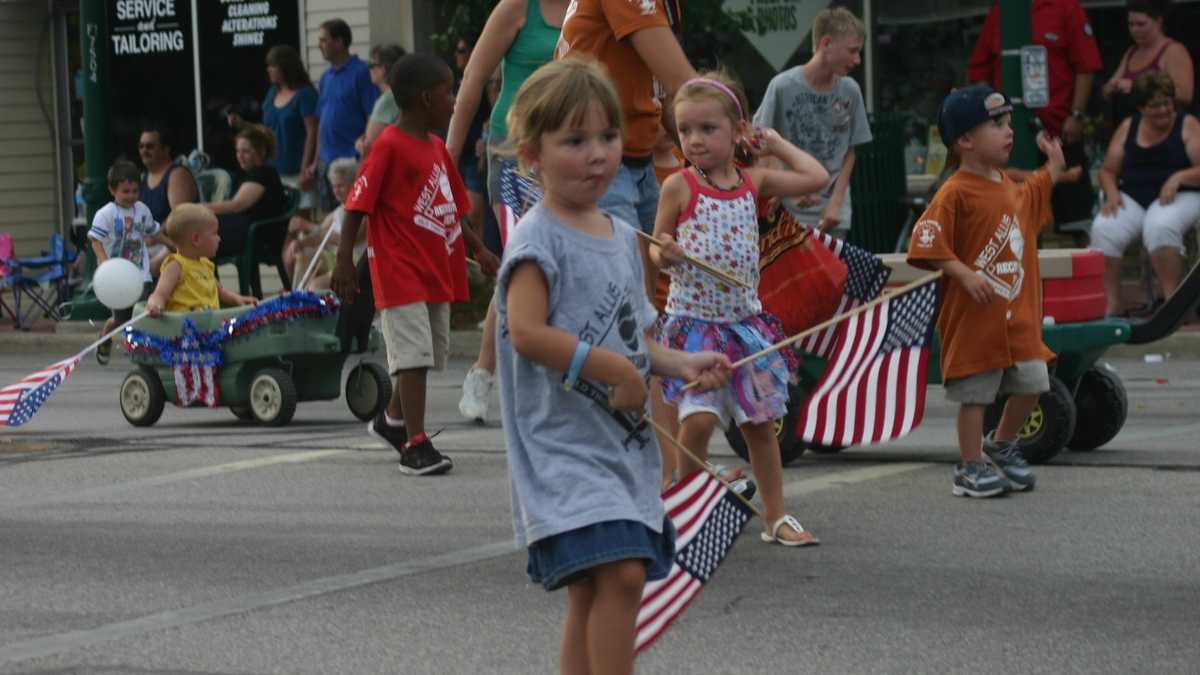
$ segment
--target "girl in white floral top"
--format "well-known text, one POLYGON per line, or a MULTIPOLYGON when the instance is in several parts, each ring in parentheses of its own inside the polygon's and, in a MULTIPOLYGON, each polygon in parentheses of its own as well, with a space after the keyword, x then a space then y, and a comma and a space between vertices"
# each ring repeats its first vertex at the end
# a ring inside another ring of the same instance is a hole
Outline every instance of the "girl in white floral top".
MULTIPOLYGON (((759 278, 757 197, 797 197, 822 190, 830 178, 819 162, 769 129, 754 133, 749 145, 757 154, 780 159, 790 170, 737 167, 734 150, 749 132, 746 101, 739 85, 721 73, 712 73, 686 82, 674 97, 674 110, 682 149, 691 166, 665 181, 656 220, 655 235, 664 245, 651 248, 651 260, 673 276, 665 314, 660 320, 658 336, 662 343, 684 351, 714 351, 726 354, 733 361, 759 351, 785 337, 778 319, 763 311, 757 293, 759 278), (686 253, 744 282, 745 287, 732 284, 684 262, 686 253)), ((788 383, 798 363, 791 349, 763 357, 734 372, 729 386, 707 392, 681 391, 684 381, 664 379, 664 399, 678 406, 681 443, 705 460, 709 440, 717 425, 737 424, 747 442, 752 468, 761 490, 768 526, 762 539, 790 546, 812 545, 818 540, 783 509, 781 456, 772 421, 786 414, 788 383)), ((684 459, 680 470, 685 474, 701 467, 684 459)))

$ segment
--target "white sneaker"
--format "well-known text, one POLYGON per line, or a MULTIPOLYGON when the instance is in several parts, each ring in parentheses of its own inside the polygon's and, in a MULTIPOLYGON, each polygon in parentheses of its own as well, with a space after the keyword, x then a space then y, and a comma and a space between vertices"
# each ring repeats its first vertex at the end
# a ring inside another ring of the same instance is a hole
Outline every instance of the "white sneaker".
POLYGON ((463 394, 459 404, 460 413, 467 418, 481 421, 485 419, 488 409, 491 391, 496 377, 482 368, 472 367, 467 374, 463 384, 463 394))

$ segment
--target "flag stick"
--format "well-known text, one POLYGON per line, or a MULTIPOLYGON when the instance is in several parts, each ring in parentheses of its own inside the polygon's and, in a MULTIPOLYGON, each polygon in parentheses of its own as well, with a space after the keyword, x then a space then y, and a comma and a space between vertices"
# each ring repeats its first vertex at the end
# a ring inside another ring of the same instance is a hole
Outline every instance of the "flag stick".
POLYGON ((299 282, 293 286, 293 290, 304 290, 305 285, 309 279, 313 272, 322 252, 333 232, 333 228, 331 226, 325 234, 316 250, 314 252, 307 268, 304 274, 299 282))
MULTIPOLYGON (((685 254, 683 257, 688 263, 702 270, 731 284, 744 288, 752 288, 749 284, 721 270, 699 260, 685 254)), ((660 247, 664 246, 663 242, 652 236, 634 228, 636 234, 651 243, 660 247)))
POLYGON ((766 520, 762 511, 750 501, 730 487, 730 483, 725 480, 713 469, 709 463, 701 460, 683 445, 666 429, 649 417, 642 418, 663 437, 667 438, 672 444, 689 458, 698 464, 708 473, 725 486, 733 494, 750 508, 761 519, 766 520))
POLYGON ((143 311, 120 325, 79 352, 76 356, 81 358, 122 331, 128 326, 148 316, 148 311, 143 311))
MULTIPOLYGON (((815 326, 775 344, 761 351, 741 359, 732 364, 731 368, 735 369, 743 366, 763 356, 778 351, 828 327, 871 309, 884 301, 905 293, 941 277, 944 273, 940 270, 920 278, 894 290, 890 293, 882 293, 880 297, 844 313, 835 316, 815 326)), ((680 391, 688 391, 698 383, 692 382, 685 385, 680 391)))

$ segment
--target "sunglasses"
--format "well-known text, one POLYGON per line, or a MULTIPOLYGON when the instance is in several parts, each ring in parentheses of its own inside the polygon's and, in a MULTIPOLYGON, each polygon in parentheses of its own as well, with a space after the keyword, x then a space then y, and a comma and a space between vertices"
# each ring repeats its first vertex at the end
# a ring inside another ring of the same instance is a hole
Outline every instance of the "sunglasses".
POLYGON ((368 62, 369 68, 373 68, 382 67, 383 65, 382 63, 378 62, 368 62))
POLYGON ((455 53, 459 55, 466 55, 470 53, 470 49, 466 47, 456 47, 455 53))

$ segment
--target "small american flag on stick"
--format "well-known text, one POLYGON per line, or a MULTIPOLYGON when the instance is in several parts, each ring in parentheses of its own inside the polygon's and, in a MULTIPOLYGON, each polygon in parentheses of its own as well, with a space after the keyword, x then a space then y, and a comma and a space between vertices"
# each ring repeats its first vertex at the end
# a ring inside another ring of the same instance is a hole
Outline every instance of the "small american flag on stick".
MULTIPOLYGON (((848 274, 842 298, 834 316, 844 314, 857 307, 878 297, 891 274, 891 270, 876 256, 861 248, 825 233, 814 229, 812 235, 817 241, 829 248, 847 265, 848 274)), ((836 324, 826 329, 814 333, 800 342, 799 349, 819 357, 828 357, 832 351, 836 329, 836 324)))
POLYGON ((521 173, 514 167, 506 167, 501 172, 499 183, 499 200, 495 207, 502 245, 506 245, 509 235, 521 217, 540 200, 542 195, 540 186, 534 181, 521 173))
POLYGON ((928 363, 938 305, 938 277, 932 276, 926 282, 888 297, 834 325, 835 334, 828 365, 820 381, 803 404, 796 428, 801 440, 828 446, 845 446, 877 443, 904 436, 917 426, 923 417, 928 363))
POLYGON ((683 612, 699 593, 732 547, 754 513, 750 506, 741 500, 722 482, 706 471, 696 471, 681 480, 663 495, 667 513, 676 530, 676 555, 667 578, 646 584, 637 619, 636 651, 640 653, 654 643, 683 612))
POLYGON ((0 426, 16 427, 25 424, 37 413, 42 405, 66 379, 80 362, 82 353, 56 363, 26 377, 14 384, 0 389, 0 426))

